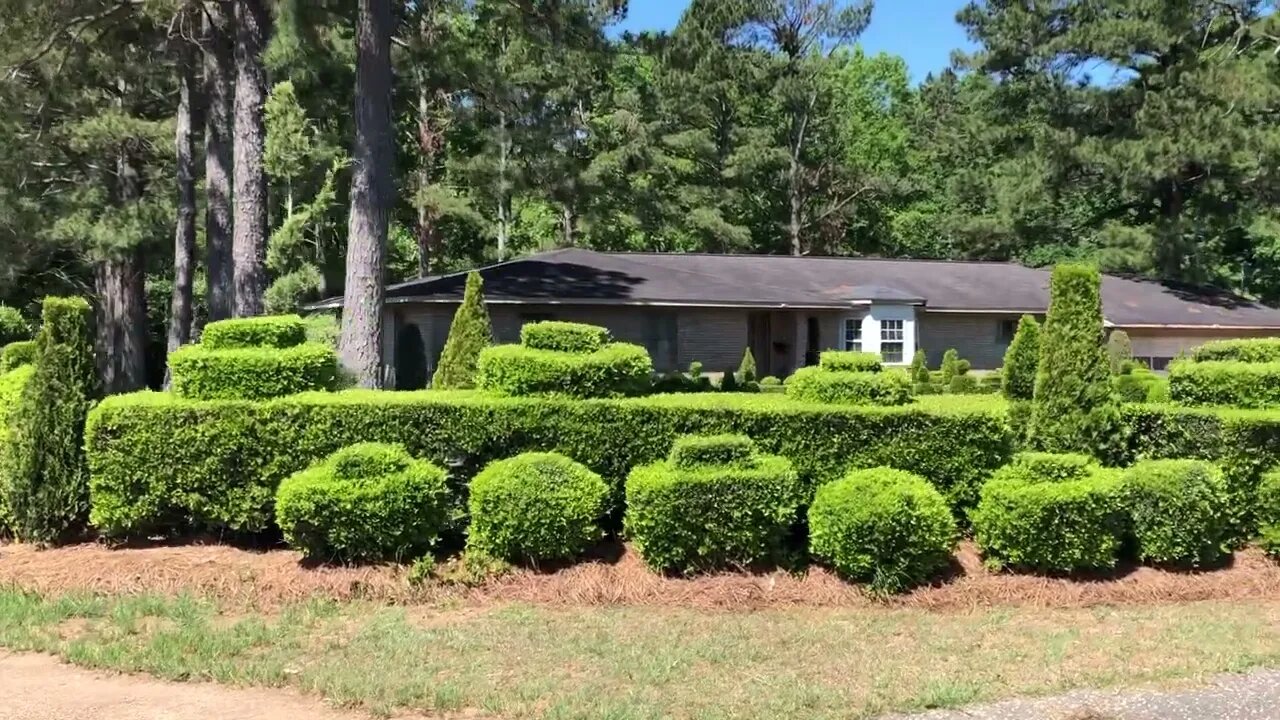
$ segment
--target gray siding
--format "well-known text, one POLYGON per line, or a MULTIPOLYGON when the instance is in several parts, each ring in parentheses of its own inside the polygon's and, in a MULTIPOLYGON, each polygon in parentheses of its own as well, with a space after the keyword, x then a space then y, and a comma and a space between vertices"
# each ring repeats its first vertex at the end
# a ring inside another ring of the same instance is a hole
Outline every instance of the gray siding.
POLYGON ((974 369, 991 370, 1001 368, 1010 338, 1001 338, 1001 324, 1005 321, 1017 322, 1019 315, 948 313, 933 313, 923 310, 917 314, 919 346, 926 350, 930 368, 939 368, 945 350, 954 348, 962 358, 969 360, 974 369))

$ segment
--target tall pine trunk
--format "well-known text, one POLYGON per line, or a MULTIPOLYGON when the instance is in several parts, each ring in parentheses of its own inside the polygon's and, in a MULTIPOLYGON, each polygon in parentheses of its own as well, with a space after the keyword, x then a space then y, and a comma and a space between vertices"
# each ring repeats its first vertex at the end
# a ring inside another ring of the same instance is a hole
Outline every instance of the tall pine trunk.
POLYGON ((147 326, 144 267, 141 249, 120 251, 101 260, 95 265, 95 290, 98 300, 98 339, 103 391, 107 395, 129 392, 141 389, 146 385, 146 330, 147 326))
POLYGON ((232 133, 235 68, 232 34, 232 4, 226 0, 212 0, 206 4, 203 71, 204 95, 207 104, 205 118, 206 236, 207 300, 209 320, 220 320, 232 317, 234 304, 234 268, 232 258, 232 225, 233 165, 232 133))
MULTIPOLYGON (((196 97, 196 61, 194 45, 184 40, 179 40, 177 65, 179 85, 179 102, 175 119, 175 170, 178 195, 174 241, 174 274, 166 348, 169 353, 189 342, 191 337, 193 316, 193 284, 195 257, 196 223, 196 190, 197 170, 194 131, 199 104, 196 97)), ((167 371, 164 384, 168 385, 169 377, 167 371)))
POLYGON ((360 0, 356 31, 357 67, 355 91, 355 132, 344 302, 339 354, 344 365, 362 387, 380 387, 382 383, 381 317, 383 308, 385 252, 392 195, 391 173, 394 154, 391 108, 392 73, 390 51, 393 18, 390 0, 360 0))
POLYGON ((234 109, 234 199, 233 212, 234 316, 241 317, 261 314, 266 286, 265 257, 268 217, 266 177, 263 164, 265 133, 263 107, 267 93, 267 79, 262 56, 267 43, 271 18, 265 0, 235 0, 235 61, 236 75, 234 109))

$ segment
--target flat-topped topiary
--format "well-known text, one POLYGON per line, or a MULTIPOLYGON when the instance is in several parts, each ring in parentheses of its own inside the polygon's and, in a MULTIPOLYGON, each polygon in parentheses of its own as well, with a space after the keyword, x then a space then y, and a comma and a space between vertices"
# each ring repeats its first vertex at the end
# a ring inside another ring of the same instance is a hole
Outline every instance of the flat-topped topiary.
POLYGON ((607 328, 587 324, 557 321, 543 321, 525 324, 521 329, 521 344, 525 347, 537 349, 576 353, 588 353, 597 351, 613 341, 607 328))
POLYGON ((201 400, 226 399, 261 400, 309 391, 337 389, 339 374, 338 359, 332 347, 306 340, 307 323, 296 314, 232 319, 210 323, 204 330, 199 344, 181 347, 168 356, 173 392, 182 397, 201 400))
POLYGON ((709 465, 736 465, 749 466, 755 455, 755 442, 745 435, 723 434, 707 436, 684 436, 676 440, 670 454, 670 461, 674 466, 682 468, 694 468, 709 465))
POLYGON ((616 396, 639 393, 649 387, 653 370, 652 361, 644 347, 632 344, 609 342, 608 331, 594 326, 557 322, 527 324, 522 330, 523 345, 502 345, 486 348, 480 353, 476 378, 476 387, 495 394, 513 396, 554 395, 583 398, 616 396), (572 350, 550 348, 577 348, 572 350))
POLYGON ((907 374, 900 370, 878 371, 860 371, 828 370, 819 365, 798 369, 786 382, 787 396, 803 401, 822 403, 864 405, 903 405, 912 402, 912 385, 907 374))
POLYGON ((1140 462, 1128 469, 1123 477, 1123 498, 1140 559, 1154 564, 1193 567, 1216 564, 1229 553, 1227 542, 1230 529, 1229 500, 1221 471, 1210 463, 1198 460, 1166 459, 1140 462))
POLYGON ((880 356, 870 352, 826 350, 820 353, 818 367, 830 371, 879 372, 882 368, 882 361, 880 356))
POLYGON ((212 322, 205 326, 199 343, 207 349, 214 350, 238 348, 286 348, 303 344, 307 339, 307 324, 299 315, 280 315, 229 319, 212 322))
POLYGON ((1280 338, 1270 337, 1266 338, 1238 339, 1211 341, 1192 350, 1191 359, 1197 362, 1216 361, 1234 361, 1252 363, 1263 363, 1280 362, 1280 338))

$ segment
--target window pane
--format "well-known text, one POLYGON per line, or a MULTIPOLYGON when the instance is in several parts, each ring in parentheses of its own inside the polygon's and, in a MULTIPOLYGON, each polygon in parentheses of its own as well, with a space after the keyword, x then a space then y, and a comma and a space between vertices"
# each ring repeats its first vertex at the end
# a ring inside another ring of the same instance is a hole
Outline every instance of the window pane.
POLYGON ((904 321, 899 319, 897 320, 885 320, 881 322, 881 338, 882 342, 900 342, 904 340, 904 321))
POLYGON ((901 342, 893 342, 889 343, 882 343, 881 348, 882 358, 885 363, 900 363, 904 361, 904 344, 901 342))
POLYGON ((844 344, 844 350, 861 351, 861 342, 862 328, 861 319, 855 318, 849 318, 844 321, 844 344))

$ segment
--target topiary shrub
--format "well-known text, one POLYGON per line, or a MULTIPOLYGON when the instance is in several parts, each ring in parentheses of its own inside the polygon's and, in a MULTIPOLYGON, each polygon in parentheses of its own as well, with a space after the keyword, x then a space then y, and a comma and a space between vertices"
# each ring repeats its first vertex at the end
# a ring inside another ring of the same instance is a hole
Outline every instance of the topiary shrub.
POLYGON ((739 392, 739 384, 734 372, 730 370, 722 373, 719 388, 720 392, 739 392))
POLYGON ((914 474, 883 467, 851 472, 843 478, 819 488, 808 513, 811 555, 828 563, 842 576, 869 583, 876 591, 895 592, 927 581, 948 564, 957 536, 954 519, 944 498, 924 479, 914 474))
MULTIPOLYGON (((7 372, 0 372, 0 489, 8 485, 8 478, 12 471, 12 432, 10 421, 17 409, 24 391, 36 371, 33 364, 25 364, 7 372)), ((0 533, 10 530, 10 515, 4 493, 0 491, 0 533)))
POLYGON ((179 396, 192 399, 240 399, 259 400, 310 391, 336 389, 338 381, 338 362, 333 350, 323 345, 308 343, 282 349, 267 347, 247 347, 231 349, 211 349, 203 345, 186 346, 169 355, 173 391, 179 396))
POLYGON ((746 384, 756 382, 757 365, 752 351, 749 346, 745 351, 736 374, 740 382, 746 384))
POLYGON ((555 321, 544 321, 525 324, 521 329, 521 344, 529 348, 574 353, 595 353, 613 341, 607 328, 587 324, 555 321))
POLYGON ((0 347, 5 347, 13 343, 30 340, 32 336, 32 329, 30 325, 18 309, 0 303, 0 347))
POLYGON ((598 520, 605 514, 609 489, 604 479, 584 466, 558 453, 527 453, 491 463, 471 481, 469 500, 470 522, 467 544, 468 550, 511 561, 540 561, 572 558, 587 550, 603 536, 598 520))
POLYGON ((299 315, 272 316, 237 318, 217 321, 207 324, 202 332, 200 344, 208 350, 219 350, 249 348, 288 348, 303 344, 307 339, 307 324, 299 315))
POLYGON ((1011 400, 1029 400, 1033 397, 1040 351, 1040 326, 1032 315, 1022 315, 1016 333, 1004 357, 1002 390, 1005 397, 1011 400))
POLYGON ((954 378, 963 374, 962 363, 957 351, 954 349, 948 349, 944 353, 942 362, 940 368, 940 380, 944 385, 949 386, 954 378))
POLYGON ((462 389, 475 387, 480 354, 492 344, 492 332, 490 320, 483 298, 483 281, 480 275, 474 271, 468 274, 463 298, 453 318, 449 333, 431 384, 435 389, 462 389))
POLYGON ((1009 466, 997 471, 982 488, 978 505, 970 515, 976 541, 987 562, 993 566, 1048 573, 1067 573, 1084 570, 1110 569, 1115 566, 1124 528, 1124 515, 1120 499, 1120 481, 1115 472, 1098 469, 1089 458, 1081 456, 1054 456, 1047 454, 1023 454, 1009 466))
POLYGON ((11 517, 11 526, 16 536, 24 541, 44 544, 72 539, 82 531, 89 510, 88 491, 89 475, 84 455, 84 432, 86 415, 99 394, 93 346, 92 311, 85 299, 49 297, 44 300, 35 369, 11 418, 11 461, 3 489, 11 517))
POLYGON ((745 435, 721 434, 722 435, 700 436, 694 435, 677 438, 670 453, 670 463, 679 468, 694 468, 709 465, 751 466, 755 453, 755 446, 753 441, 745 435))
POLYGON ((913 384, 931 383, 931 379, 927 364, 927 353, 922 349, 918 349, 913 356, 909 371, 910 376, 913 384))
POLYGON ((981 390, 978 379, 971 375, 963 374, 952 377, 947 387, 947 392, 951 394, 978 394, 981 390))
POLYGON ((1168 369, 1169 394, 1174 401, 1187 405, 1212 405, 1260 408, 1280 406, 1280 362, 1255 363, 1238 361, 1192 361, 1183 359, 1173 362, 1168 369))
POLYGON ((1132 345, 1129 335, 1125 331, 1117 329, 1110 332, 1107 336, 1106 350, 1111 373, 1115 375, 1120 375, 1130 369, 1133 362, 1132 345))
POLYGON ((1191 357, 1195 362, 1216 361, 1229 361, 1253 363, 1265 363, 1280 362, 1280 338, 1269 337, 1264 338, 1222 340, 1209 342, 1193 350, 1191 357))
POLYGON ((1085 452, 1101 457, 1111 457, 1124 442, 1120 415, 1111 393, 1109 364, 1102 346, 1103 328, 1100 293, 1100 275, 1094 267, 1064 263, 1054 268, 1050 286, 1050 307, 1040 340, 1040 353, 1033 401, 1032 440, 1039 449, 1055 452, 1085 452))
POLYGON ((911 402, 912 386, 906 373, 898 370, 875 372, 832 371, 819 367, 806 367, 798 370, 789 378, 786 385, 788 396, 804 401, 822 403, 865 405, 903 405, 911 402))
POLYGON ((879 372, 882 368, 882 360, 880 356, 874 353, 853 351, 845 351, 827 350, 820 353, 818 367, 824 370, 833 371, 866 372, 879 372))
POLYGON ((674 459, 635 468, 627 477, 625 530, 644 560, 652 568, 664 571, 690 572, 784 560, 786 554, 786 542, 804 494, 799 478, 788 459, 762 454, 727 465, 701 464, 689 467, 677 465, 674 459))
POLYGON ((1229 553, 1227 542, 1230 527, 1228 491, 1219 469, 1205 461, 1169 459, 1139 462, 1124 473, 1123 498, 1137 544, 1140 559, 1156 564, 1195 567, 1217 563, 1229 553))
POLYGON ((37 346, 35 341, 17 341, 4 346, 0 353, 0 373, 7 372, 25 365, 34 364, 37 356, 37 346))
POLYGON ((1132 368, 1128 373, 1113 376, 1112 381, 1113 389, 1117 398, 1124 402, 1149 402, 1153 391, 1158 392, 1155 388, 1165 382, 1159 375, 1143 367, 1132 368))
POLYGON ((341 449, 322 461, 286 478, 275 493, 275 517, 286 541, 309 558, 347 562, 414 558, 429 550, 448 521, 450 503, 445 471, 427 461, 414 459, 402 445, 363 442, 341 449))
POLYGON ((581 398, 617 396, 634 393, 650 384, 653 363, 644 347, 623 343, 613 343, 595 352, 582 354, 537 349, 516 345, 500 345, 487 348, 481 353, 476 380, 477 388, 499 395, 515 396, 556 395, 581 398))

